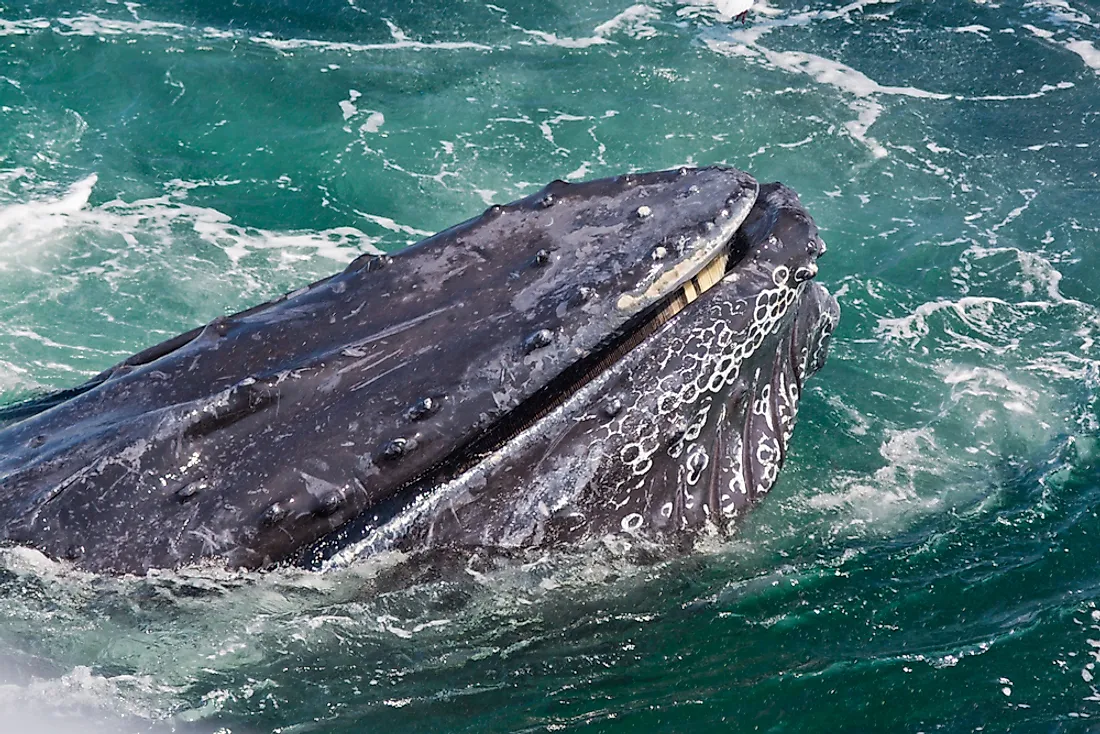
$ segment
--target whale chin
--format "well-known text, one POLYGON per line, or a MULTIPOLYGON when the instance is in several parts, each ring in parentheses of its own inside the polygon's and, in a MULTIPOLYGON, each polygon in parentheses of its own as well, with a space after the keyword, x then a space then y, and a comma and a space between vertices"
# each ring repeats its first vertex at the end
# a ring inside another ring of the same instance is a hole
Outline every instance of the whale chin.
POLYGON ((714 167, 629 175, 574 184, 555 181, 533 196, 488 211, 393 256, 363 255, 341 273, 234 316, 222 318, 141 352, 80 386, 0 410, 0 542, 31 546, 92 571, 136 572, 206 561, 251 569, 292 562, 315 567, 390 550, 530 548, 616 533, 677 547, 704 529, 729 533, 736 518, 771 489, 786 455, 805 379, 821 367, 840 312, 834 298, 813 279, 825 245, 794 191, 730 168, 714 167))

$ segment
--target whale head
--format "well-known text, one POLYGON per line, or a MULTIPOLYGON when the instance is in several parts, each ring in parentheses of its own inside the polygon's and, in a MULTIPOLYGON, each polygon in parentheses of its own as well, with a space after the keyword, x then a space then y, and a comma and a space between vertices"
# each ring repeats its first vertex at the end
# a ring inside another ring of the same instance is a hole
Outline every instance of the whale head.
POLYGON ((476 446, 477 459, 447 481, 420 488, 414 502, 341 538, 334 545, 345 559, 381 549, 460 546, 520 548, 594 535, 619 534, 681 544, 683 537, 711 527, 729 533, 735 518, 773 488, 787 452, 805 380, 822 366, 840 312, 835 298, 813 279, 826 245, 794 192, 779 183, 761 186, 751 211, 703 270, 657 302, 579 366, 567 383, 552 384, 534 401, 536 417, 516 421, 507 434, 476 446))
POLYGON ((77 387, 15 408, 0 420, 0 541, 32 546, 93 571, 130 572, 211 560, 249 569, 285 562, 313 564, 394 548, 481 546, 515 548, 599 533, 642 534, 659 539, 727 522, 771 488, 786 451, 804 379, 820 366, 838 313, 835 300, 813 280, 824 245, 793 191, 727 167, 632 174, 576 184, 556 182, 513 204, 499 206, 394 255, 365 255, 330 278, 150 347, 77 387))

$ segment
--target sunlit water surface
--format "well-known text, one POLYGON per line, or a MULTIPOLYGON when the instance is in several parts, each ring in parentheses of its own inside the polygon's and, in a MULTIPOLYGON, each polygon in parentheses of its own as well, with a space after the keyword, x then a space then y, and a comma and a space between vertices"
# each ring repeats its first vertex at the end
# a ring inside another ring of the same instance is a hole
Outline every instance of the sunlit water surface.
POLYGON ((702 3, 302 0, 0 2, 0 403, 74 384, 154 342, 335 272, 363 250, 397 251, 425 235, 549 182, 721 161, 797 188, 830 246, 819 276, 838 296, 844 313, 827 366, 809 385, 782 480, 734 540, 667 563, 641 562, 629 547, 610 545, 551 555, 533 564, 402 584, 399 559, 384 558, 323 575, 291 571, 244 575, 198 569, 126 580, 83 575, 18 548, 0 553, 0 724, 33 731, 341 732, 542 731, 1088 731, 1100 713, 1100 598, 1097 392, 1100 324, 1100 5, 1084 0, 759 3, 744 26, 702 3))

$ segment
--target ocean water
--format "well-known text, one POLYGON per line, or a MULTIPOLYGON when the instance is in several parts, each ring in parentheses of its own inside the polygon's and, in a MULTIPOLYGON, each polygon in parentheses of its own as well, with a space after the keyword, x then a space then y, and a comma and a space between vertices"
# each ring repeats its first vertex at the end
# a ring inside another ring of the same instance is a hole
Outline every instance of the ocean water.
POLYGON ((818 275, 840 298, 843 314, 826 368, 808 384, 790 456, 777 487, 732 540, 665 563, 643 563, 619 546, 579 557, 557 552, 526 566, 395 585, 391 558, 320 575, 288 570, 256 575, 195 569, 119 580, 79 573, 24 549, 0 550, 0 731, 397 732, 837 732, 1071 732, 1100 730, 1100 423, 1100 4, 1087 0, 760 2, 744 26, 699 2, 411 0, 0 1, 0 404, 74 384, 152 343, 332 273, 363 251, 392 251, 548 182, 722 161, 795 187, 831 246, 818 275))

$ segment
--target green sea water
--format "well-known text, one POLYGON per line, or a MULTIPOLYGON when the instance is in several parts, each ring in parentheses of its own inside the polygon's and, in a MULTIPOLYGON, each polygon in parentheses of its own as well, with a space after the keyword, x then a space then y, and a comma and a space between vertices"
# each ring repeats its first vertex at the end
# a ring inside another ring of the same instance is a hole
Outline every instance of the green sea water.
POLYGON ((404 585, 378 583, 387 569, 372 561, 322 575, 288 570, 256 575, 195 569, 122 580, 85 575, 18 548, 0 551, 0 730, 270 732, 1069 732, 1100 731, 1100 422, 1100 4, 1084 0, 773 2, 757 5, 744 26, 702 2, 462 0, 0 1, 0 404, 77 383, 146 346, 337 271, 363 250, 391 251, 549 182, 720 161, 796 188, 830 246, 818 277, 838 295, 843 313, 826 368, 808 383, 790 455, 778 485, 733 539, 666 563, 642 563, 619 547, 582 557, 559 551, 532 564, 404 585))

